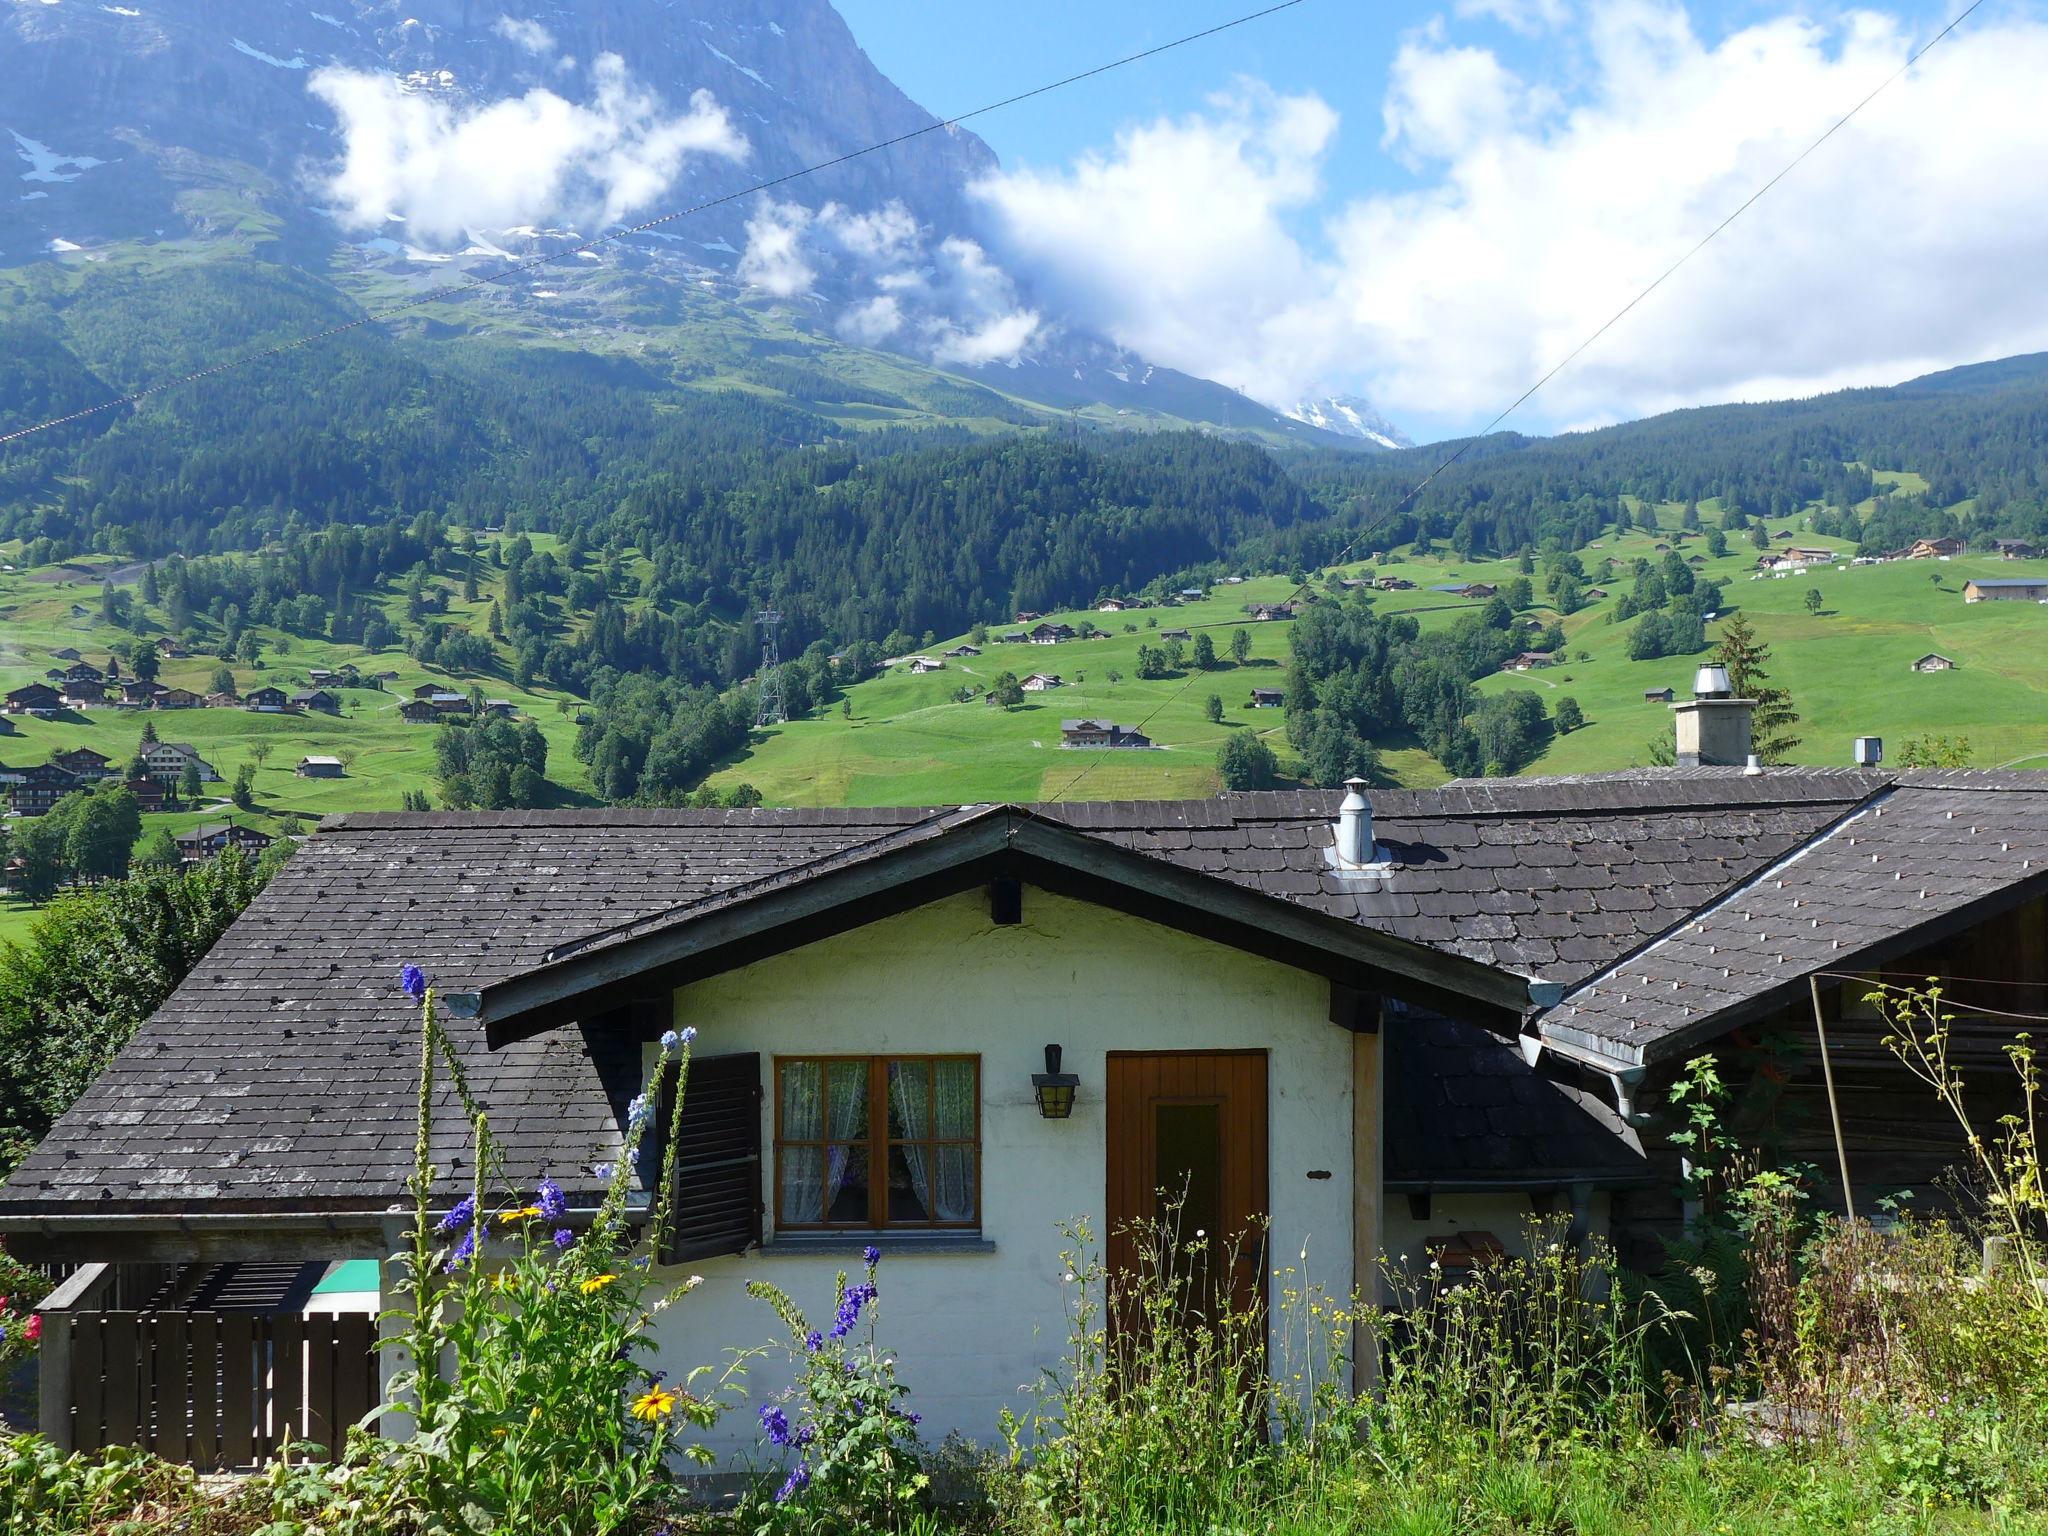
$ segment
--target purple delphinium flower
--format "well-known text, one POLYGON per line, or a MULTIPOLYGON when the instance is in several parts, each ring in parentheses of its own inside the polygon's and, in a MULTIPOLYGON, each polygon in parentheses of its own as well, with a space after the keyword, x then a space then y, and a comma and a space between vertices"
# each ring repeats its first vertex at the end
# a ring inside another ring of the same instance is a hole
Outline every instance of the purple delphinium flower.
POLYGON ((863 1249, 863 1258, 866 1266, 870 1269, 875 1268, 879 1263, 881 1256, 881 1251, 877 1246, 870 1244, 863 1249))
POLYGON ((856 1325, 863 1305, 874 1300, 877 1288, 871 1283, 862 1283, 848 1287, 839 1308, 829 1335, 836 1339, 846 1337, 856 1325))
POLYGON ((464 1263, 474 1256, 476 1249, 476 1234, 474 1228, 465 1231, 460 1243, 444 1266, 445 1271, 452 1273, 464 1263))
POLYGON ((543 1219, 551 1223, 561 1222, 568 1210, 566 1199, 560 1187, 551 1177, 543 1176, 538 1183, 535 1203, 543 1219))
POLYGON ((609 1182, 615 1171, 615 1164, 608 1162, 600 1162, 592 1165, 592 1173, 596 1178, 609 1182))
POLYGON ((775 1497, 777 1503, 786 1503, 806 1486, 810 1480, 810 1473, 807 1463, 799 1462, 779 1489, 775 1497))
POLYGON ((798 1429, 793 1438, 792 1443, 795 1447, 800 1449, 808 1446, 815 1438, 815 1427, 809 1424, 805 1424, 798 1429))
POLYGON ((636 1127, 644 1123, 652 1114, 652 1106, 646 1095, 635 1095, 628 1105, 628 1121, 630 1126, 636 1127))
POLYGON ((808 1351, 815 1353, 822 1350, 824 1343, 823 1336, 816 1330, 812 1330, 806 1335, 805 1346, 808 1351))
POLYGON ((772 1444, 778 1447, 788 1447, 792 1442, 793 1437, 784 1411, 778 1405, 764 1404, 759 1411, 760 1422, 763 1430, 772 1444))
POLYGON ((695 1026, 686 1026, 680 1033, 680 1040, 683 1045, 688 1045, 694 1041, 698 1032, 695 1026))
POLYGON ((660 1047, 664 1054, 672 1053, 679 1048, 682 1042, 682 1038, 678 1032, 672 1029, 663 1033, 659 1040, 660 1047))
POLYGON ((459 1229, 472 1225, 475 1215, 475 1202, 473 1196, 466 1196, 445 1215, 435 1227, 436 1232, 443 1235, 451 1234, 459 1229))
POLYGON ((416 1002, 424 998, 428 984, 426 975, 418 965, 406 964, 401 969, 401 986, 404 992, 416 1002))
POLYGON ((574 1234, 569 1228, 559 1228, 554 1232, 552 1240, 555 1247, 564 1251, 574 1243, 574 1234))

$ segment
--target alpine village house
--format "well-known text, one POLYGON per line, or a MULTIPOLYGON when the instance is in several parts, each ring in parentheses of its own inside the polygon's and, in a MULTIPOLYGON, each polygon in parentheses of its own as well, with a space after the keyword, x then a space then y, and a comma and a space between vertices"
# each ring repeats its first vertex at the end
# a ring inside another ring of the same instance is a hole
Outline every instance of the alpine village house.
MULTIPOLYGON (((936 1441, 955 1429, 985 1444, 1065 1339, 1058 1225, 1085 1215, 1099 1234, 1159 1213, 1160 1190, 1186 1191, 1182 1228, 1220 1240, 1269 1222, 1268 1258, 1227 1272, 1247 1298, 1301 1251, 1334 1295, 1373 1281, 1375 1260, 1519 1244, 1530 1213, 1551 1213, 1646 1264, 1685 1220, 1668 1089, 1690 1057, 1717 1056, 1744 1142, 1849 1175, 1857 1205, 1906 1188, 1929 1200, 1961 1150, 1938 1105, 1886 1053, 1865 996, 1873 980, 1947 974, 1966 1061, 1993 1064, 2012 1027, 1973 1009, 2039 1012, 2048 999, 2048 774, 1753 767, 1747 702, 1711 667, 1674 712, 1679 766, 1573 777, 1458 781, 1432 791, 1248 792, 1207 800, 893 809, 345 814, 327 820, 0 1190, 0 1230, 18 1256, 81 1266, 44 1306, 43 1429, 65 1445, 154 1433, 106 1373, 134 1345, 135 1309, 198 1315, 238 1283, 270 1339, 311 1337, 310 1286, 336 1262, 382 1259, 402 1246, 415 1114, 417 1013, 396 982, 408 962, 430 973, 473 1090, 492 1116, 516 1190, 552 1174, 586 1221, 661 1033, 697 1029, 678 1149, 679 1228, 657 1262, 705 1283, 658 1323, 662 1363, 676 1375, 762 1333, 750 1278, 816 1299, 875 1242, 892 1287, 882 1326, 936 1441), (1843 1121, 1838 1162, 1816 1053, 1816 996, 1843 1121)), ((368 1272, 337 1358, 309 1357, 313 1430, 340 1417, 339 1371, 368 1369, 378 1270, 368 1272)), ((451 1206, 467 1185, 468 1128, 452 1093, 435 1103, 434 1152, 451 1206)), ((204 1357, 158 1393, 210 1376, 228 1324, 191 1332, 204 1357)), ((157 1445, 186 1454, 184 1416, 158 1416, 157 1445)), ((737 1452, 751 1428, 729 1415, 712 1448, 737 1452)))

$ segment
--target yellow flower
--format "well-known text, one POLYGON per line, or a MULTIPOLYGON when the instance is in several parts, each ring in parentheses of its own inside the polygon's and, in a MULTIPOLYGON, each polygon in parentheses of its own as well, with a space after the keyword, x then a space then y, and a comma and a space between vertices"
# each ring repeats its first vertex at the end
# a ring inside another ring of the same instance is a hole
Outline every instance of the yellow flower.
POLYGON ((606 1273, 586 1279, 581 1282, 580 1288, 583 1294, 588 1295, 593 1294, 616 1280, 617 1276, 611 1273, 606 1273))
POLYGON ((630 1411, 634 1417, 650 1422, 657 1421, 672 1412, 677 1400, 677 1392, 659 1386, 651 1387, 631 1404, 630 1411))
POLYGON ((508 1225, 523 1220, 537 1219, 543 1214, 538 1206, 528 1206, 523 1208, 508 1210, 499 1214, 498 1219, 500 1223, 508 1225))

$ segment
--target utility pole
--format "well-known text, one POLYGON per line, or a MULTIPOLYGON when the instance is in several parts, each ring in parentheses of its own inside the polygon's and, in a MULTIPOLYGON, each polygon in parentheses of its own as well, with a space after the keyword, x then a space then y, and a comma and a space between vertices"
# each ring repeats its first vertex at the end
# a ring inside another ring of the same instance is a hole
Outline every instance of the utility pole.
POLYGON ((761 728, 785 723, 787 718, 785 698, 779 658, 778 631, 783 616, 780 610, 763 609, 756 617, 763 634, 762 658, 758 678, 760 688, 756 727, 761 728))

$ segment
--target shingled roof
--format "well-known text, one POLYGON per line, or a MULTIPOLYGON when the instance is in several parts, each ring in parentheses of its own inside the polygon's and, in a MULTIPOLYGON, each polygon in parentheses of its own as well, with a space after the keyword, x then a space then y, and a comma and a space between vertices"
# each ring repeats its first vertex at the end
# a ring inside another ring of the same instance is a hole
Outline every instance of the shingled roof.
MULTIPOLYGON (((873 810, 346 815, 325 823, 5 1184, 9 1212, 63 1209, 378 1210, 398 1196, 412 1160, 418 1016, 395 983, 401 964, 420 963, 446 992, 468 990, 539 964, 553 945, 916 823, 928 812, 873 810)), ((620 1115, 639 1074, 638 1048, 573 1028, 491 1053, 478 1030, 450 1025, 512 1167, 554 1172, 573 1196, 597 1190, 588 1163, 618 1145, 620 1115)), ((458 1104, 447 1094, 437 1106, 436 1159, 457 1173, 469 1142, 458 1104)))
MULTIPOLYGON (((667 930, 861 863, 932 845, 1000 818, 1070 829, 1086 839, 1309 909, 1326 929, 1350 923, 1487 966, 1503 985, 1528 977, 1576 989, 1540 1018, 1546 1036, 1625 1061, 1699 1026, 1708 1008, 1768 999, 1769 979, 1968 911, 2048 868, 2048 776, 1698 770, 1465 783, 1372 796, 1385 868, 1365 878, 1331 866, 1335 792, 1242 794, 1201 801, 1097 803, 1023 808, 353 814, 327 821, 5 1186, 6 1211, 379 1210, 399 1196, 411 1157, 416 1018, 394 984, 401 963, 421 963, 447 992, 484 991, 593 948, 667 930), (1716 950, 1722 932, 1772 935, 1756 989, 1731 988, 1716 950), (1825 915, 1795 905, 1804 882, 1830 894, 1825 915), (1793 911, 1817 937, 1791 942, 1793 911)), ((554 1172, 574 1194, 594 1192, 589 1165, 612 1149, 639 1064, 625 1032, 563 1027, 490 1051, 475 1020, 453 1029, 513 1166, 554 1172)), ((1502 1048, 1435 1033, 1407 1060, 1447 1094, 1458 1056, 1502 1048)), ((439 1105, 437 1160, 455 1167, 467 1143, 455 1104, 439 1105)), ((1523 1163, 1564 1166, 1579 1153, 1529 1147, 1523 1163)), ((1507 1091, 1533 1107, 1558 1090, 1546 1084, 1507 1091)), ((1490 1115, 1464 1116, 1473 1138, 1498 1132, 1490 1115)))
POLYGON ((1807 988, 1806 975, 1816 970, 1877 965, 2048 888, 2048 774, 1920 769, 1900 773, 1844 818, 1672 928, 1589 978, 1539 1019, 1543 1037, 1628 1064, 1674 1054, 1691 1041, 1761 1016, 1807 988))

